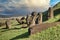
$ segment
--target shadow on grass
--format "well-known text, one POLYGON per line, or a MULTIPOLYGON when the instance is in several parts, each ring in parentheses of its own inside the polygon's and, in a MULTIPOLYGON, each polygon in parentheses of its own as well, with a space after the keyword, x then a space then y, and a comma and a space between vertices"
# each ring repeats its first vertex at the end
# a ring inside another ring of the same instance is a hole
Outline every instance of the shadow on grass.
POLYGON ((11 30, 18 30, 22 28, 13 28, 9 29, 4 28, 0 29, 0 30, 4 30, 0 32, 5 32, 11 30))
POLYGON ((17 25, 11 25, 13 26, 17 26, 22 24, 15 24, 17 25))
POLYGON ((29 37, 29 33, 27 31, 26 33, 19 35, 9 40, 14 40, 21 39, 28 38, 29 37))

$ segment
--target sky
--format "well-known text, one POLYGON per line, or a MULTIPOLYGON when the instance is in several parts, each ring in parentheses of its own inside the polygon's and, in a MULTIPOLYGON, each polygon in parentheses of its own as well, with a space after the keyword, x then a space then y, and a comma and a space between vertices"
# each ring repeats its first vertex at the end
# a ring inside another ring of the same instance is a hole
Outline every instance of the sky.
MULTIPOLYGON (((50 0, 50 5, 52 5, 52 6, 59 2, 60 2, 60 0, 50 0)), ((0 3, 4 3, 8 2, 8 0, 0 0, 0 3)), ((20 0, 15 0, 17 2, 20 0)))
POLYGON ((60 0, 51 0, 50 3, 51 6, 53 6, 59 2, 60 2, 60 0))
POLYGON ((60 3, 60 0, 0 0, 0 15, 8 15, 6 14, 13 15, 24 15, 30 13, 34 11, 39 12, 43 12, 47 10, 48 10, 48 9, 51 5, 52 7, 58 3, 59 1, 60 3))

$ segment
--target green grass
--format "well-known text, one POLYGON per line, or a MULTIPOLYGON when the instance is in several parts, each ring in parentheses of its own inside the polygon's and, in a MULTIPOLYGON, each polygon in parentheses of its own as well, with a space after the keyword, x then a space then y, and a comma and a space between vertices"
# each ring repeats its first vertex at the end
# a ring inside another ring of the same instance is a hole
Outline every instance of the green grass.
POLYGON ((42 33, 38 33, 34 35, 32 35, 30 39, 35 40, 60 40, 60 26, 56 26, 56 27, 49 28, 43 31, 40 32, 42 33))
POLYGON ((10 29, 12 30, 7 29, 3 29, 1 30, 0 31, 0 40, 8 40, 20 35, 23 36, 25 35, 21 35, 26 32, 27 32, 27 29, 10 29))
MULTIPOLYGON (((58 25, 57 25, 54 27, 52 27, 42 31, 39 33, 29 36, 28 32, 28 28, 23 29, 25 28, 21 28, 21 25, 16 25, 18 24, 16 20, 11 20, 12 25, 11 28, 13 29, 1 29, 1 26, 0 29, 0 40, 60 40, 60 26, 58 25)), ((60 15, 59 15, 55 16, 55 17, 56 18, 50 19, 47 21, 45 22, 54 22, 60 19, 60 15)))
MULTIPOLYGON (((11 29, 1 29, 2 28, 6 27, 4 26, 0 27, 0 36, 0 40, 60 40, 60 25, 57 25, 55 26, 42 31, 41 32, 30 36, 28 32, 28 28, 24 28, 26 29, 20 27, 23 25, 18 25, 17 21, 15 20, 11 20, 11 29)), ((55 18, 51 19, 50 19, 43 23, 48 23, 46 22, 50 23, 55 22, 60 19, 60 15, 59 15, 55 16, 55 18)))
MULTIPOLYGON (((55 26, 42 31, 41 32, 30 36, 28 32, 28 28, 24 28, 26 29, 20 27, 23 25, 18 25, 17 21, 15 20, 11 20, 11 29, 1 29, 5 27, 5 26, 0 27, 0 40, 60 40, 60 25, 57 25, 55 26)), ((58 21, 60 18, 60 14, 56 15, 53 19, 50 19, 44 22, 45 23, 50 23, 58 21)), ((60 3, 58 4, 54 7, 54 11, 55 10, 60 8, 60 3)), ((0 20, 0 22, 4 21, 5 23, 5 20, 0 20)), ((58 13, 57 11, 56 13, 58 13)))
POLYGON ((39 33, 29 36, 28 32, 28 28, 24 29, 0 29, 0 40, 60 40, 60 26, 58 25, 54 26, 56 27, 52 27, 42 31, 39 33))
POLYGON ((60 14, 56 16, 55 17, 44 22, 45 23, 50 23, 58 21, 60 18, 60 14))

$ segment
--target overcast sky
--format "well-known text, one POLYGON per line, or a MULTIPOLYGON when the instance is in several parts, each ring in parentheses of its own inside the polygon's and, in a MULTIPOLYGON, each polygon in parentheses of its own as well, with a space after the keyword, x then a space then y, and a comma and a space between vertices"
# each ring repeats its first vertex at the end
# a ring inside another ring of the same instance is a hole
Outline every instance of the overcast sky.
POLYGON ((15 14, 19 15, 19 14, 23 15, 29 13, 33 11, 39 12, 43 12, 47 10, 49 10, 47 9, 51 6, 53 6, 59 2, 60 2, 60 0, 0 0, 0 16, 1 14, 4 15, 8 14, 11 15, 9 14, 15 15, 15 14))

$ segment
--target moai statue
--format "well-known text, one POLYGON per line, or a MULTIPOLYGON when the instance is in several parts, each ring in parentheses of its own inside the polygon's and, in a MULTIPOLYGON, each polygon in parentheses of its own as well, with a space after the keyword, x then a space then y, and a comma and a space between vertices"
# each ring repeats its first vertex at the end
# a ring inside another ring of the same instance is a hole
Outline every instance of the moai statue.
POLYGON ((20 25, 20 19, 16 18, 16 20, 20 25))
POLYGON ((26 18, 24 17, 23 16, 20 20, 21 24, 26 24, 26 18))
POLYGON ((54 17, 53 8, 51 6, 48 10, 48 19, 53 18, 54 17))
POLYGON ((20 19, 23 20, 27 18, 23 17, 20 19))
POLYGON ((38 12, 37 22, 38 24, 42 24, 42 18, 43 20, 42 16, 43 16, 41 11, 39 14, 38 12))
POLYGON ((27 26, 29 26, 29 24, 30 16, 28 15, 27 14, 26 21, 27 26))
POLYGON ((11 27, 11 25, 10 20, 6 20, 5 25, 6 23, 6 29, 10 29, 11 27))
POLYGON ((36 16, 37 18, 37 13, 36 12, 32 12, 31 16, 30 19, 31 17, 30 22, 30 26, 31 28, 34 24, 35 26, 36 16))

